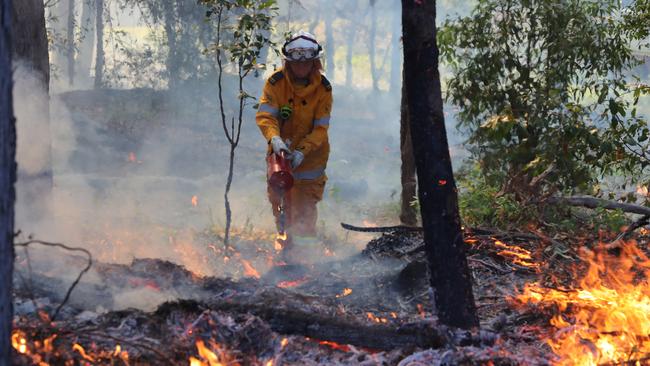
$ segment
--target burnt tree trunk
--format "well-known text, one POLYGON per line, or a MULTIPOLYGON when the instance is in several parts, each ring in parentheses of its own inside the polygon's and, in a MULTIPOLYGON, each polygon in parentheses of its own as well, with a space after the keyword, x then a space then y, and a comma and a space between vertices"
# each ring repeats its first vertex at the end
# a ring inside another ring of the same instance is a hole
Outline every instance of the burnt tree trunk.
POLYGON ((15 120, 13 114, 12 84, 11 11, 11 0, 1 0, 0 5, 0 366, 6 366, 11 365, 11 335, 13 314, 12 303, 12 287, 14 252, 13 246, 14 216, 14 201, 15 197, 14 184, 16 177, 16 165, 15 161, 16 143, 16 137, 15 120))
POLYGON ((452 169, 444 121, 441 87, 438 66, 438 50, 436 42, 436 4, 434 0, 402 0, 402 14, 404 53, 404 73, 408 106, 408 112, 418 180, 418 189, 424 232, 425 246, 431 272, 431 284, 435 291, 435 301, 440 321, 445 324, 462 328, 478 327, 478 320, 472 290, 471 279, 466 257, 466 249, 462 234, 457 199, 457 192, 452 169))
POLYGON ((96 31, 96 48, 95 71, 95 76, 94 85, 95 89, 100 89, 103 85, 104 61, 103 34, 104 30, 103 12, 104 10, 104 0, 96 0, 95 7, 96 5, 96 19, 95 23, 96 31))
POLYGON ((44 194, 50 191, 53 185, 52 155, 51 146, 49 98, 50 64, 45 16, 45 9, 43 0, 22 0, 12 2, 12 64, 21 76, 13 93, 28 93, 26 97, 16 101, 14 105, 14 112, 18 115, 25 113, 29 114, 29 119, 22 119, 22 124, 19 128, 18 136, 22 136, 23 142, 21 152, 18 152, 18 160, 30 156, 23 163, 19 172, 21 183, 22 193, 19 199, 27 206, 33 207, 35 212, 44 210, 45 203, 44 194))
POLYGON ((401 205, 400 220, 403 225, 412 226, 417 226, 417 214, 415 206, 411 204, 415 197, 417 192, 416 169, 413 152, 413 146, 411 137, 410 126, 408 115, 408 102, 406 96, 405 86, 403 83, 401 92, 400 119, 400 141, 401 163, 401 205))
POLYGON ((34 69, 41 80, 46 90, 49 90, 50 69, 49 65, 48 44, 46 29, 44 4, 42 0, 21 0, 14 2, 12 12, 12 47, 14 60, 21 60, 27 63, 27 67, 34 69))

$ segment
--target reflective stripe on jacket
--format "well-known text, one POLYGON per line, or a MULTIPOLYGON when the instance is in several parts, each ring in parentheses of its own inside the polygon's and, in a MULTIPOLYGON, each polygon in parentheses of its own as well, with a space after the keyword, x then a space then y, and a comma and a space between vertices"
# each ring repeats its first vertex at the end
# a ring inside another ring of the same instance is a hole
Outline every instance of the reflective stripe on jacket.
POLYGON ((328 80, 317 71, 312 73, 309 85, 296 87, 291 81, 288 72, 280 70, 275 73, 266 81, 256 116, 256 122, 268 143, 273 136, 280 135, 284 141, 290 140, 289 149, 301 151, 305 157, 303 162, 294 172, 297 179, 316 179, 324 173, 329 155, 328 131, 332 104, 332 91, 328 80), (284 121, 281 117, 281 108, 288 106, 292 108, 291 116, 284 121), (315 177, 313 172, 322 172, 315 177))

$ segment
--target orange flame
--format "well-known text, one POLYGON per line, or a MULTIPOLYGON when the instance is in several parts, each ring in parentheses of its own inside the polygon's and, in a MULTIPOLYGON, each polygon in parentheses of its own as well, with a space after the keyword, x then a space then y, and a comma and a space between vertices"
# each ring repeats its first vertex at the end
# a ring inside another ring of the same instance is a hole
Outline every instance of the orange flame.
POLYGON ((642 364, 646 361, 634 361, 646 358, 650 351, 650 286, 648 281, 650 277, 650 260, 633 242, 621 245, 621 255, 617 257, 607 254, 605 250, 600 250, 596 253, 587 251, 582 255, 589 265, 586 273, 579 282, 579 287, 570 291, 545 288, 537 284, 528 284, 516 299, 523 303, 539 303, 556 307, 559 312, 550 321, 556 331, 553 337, 547 341, 554 353, 560 357, 559 365, 572 365, 629 364, 642 364))
POLYGON ((248 277, 253 277, 258 279, 261 277, 257 270, 250 264, 250 262, 244 259, 240 260, 244 268, 244 275, 248 277))
POLYGON ((284 243, 286 242, 287 238, 287 234, 285 233, 278 233, 274 243, 274 249, 277 251, 281 251, 284 247, 284 243))
POLYGON ((496 253, 505 258, 511 259, 513 263, 536 270, 540 269, 540 264, 533 262, 531 252, 523 248, 516 246, 508 245, 498 240, 494 241, 495 246, 504 249, 496 253))
POLYGON ((343 292, 341 294, 337 294, 336 297, 337 298, 339 298, 347 296, 351 294, 352 293, 352 289, 348 288, 344 288, 343 292))
POLYGON ((373 313, 369 312, 367 312, 367 315, 368 319, 376 323, 387 323, 388 321, 386 318, 376 317, 373 313))
MULTIPOLYGON (((206 347, 204 341, 200 339, 196 341, 196 345, 199 355, 202 360, 190 356, 190 366, 224 366, 224 364, 220 362, 219 357, 210 348, 206 347)), ((215 343, 211 341, 213 347, 218 348, 219 346, 215 343)))
POLYGON ((197 207, 198 205, 198 197, 197 195, 193 195, 191 199, 191 202, 192 206, 197 207))
POLYGON ((309 279, 307 278, 303 278, 301 279, 300 279, 292 281, 282 281, 277 284, 277 287, 284 288, 286 288, 298 286, 304 283, 308 282, 309 279))
POLYGON ((338 350, 345 352, 349 352, 350 351, 350 347, 347 345, 345 345, 330 341, 319 341, 319 344, 327 346, 333 349, 338 350))

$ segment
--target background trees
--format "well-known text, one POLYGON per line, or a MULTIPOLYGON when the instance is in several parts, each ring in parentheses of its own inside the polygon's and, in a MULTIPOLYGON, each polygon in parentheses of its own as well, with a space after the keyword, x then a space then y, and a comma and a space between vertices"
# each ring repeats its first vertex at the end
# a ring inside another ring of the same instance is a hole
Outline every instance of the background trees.
POLYGON ((638 98, 648 90, 630 75, 630 71, 639 63, 632 49, 643 37, 631 19, 638 20, 639 10, 631 12, 620 6, 618 1, 547 1, 480 0, 471 15, 446 22, 439 36, 444 59, 452 68, 453 76, 449 79, 447 99, 460 107, 459 122, 469 132, 472 151, 490 180, 522 198, 561 191, 585 191, 595 187, 597 176, 624 172, 632 179, 639 178, 638 172, 650 165, 647 154, 649 131, 646 121, 637 114, 638 98))

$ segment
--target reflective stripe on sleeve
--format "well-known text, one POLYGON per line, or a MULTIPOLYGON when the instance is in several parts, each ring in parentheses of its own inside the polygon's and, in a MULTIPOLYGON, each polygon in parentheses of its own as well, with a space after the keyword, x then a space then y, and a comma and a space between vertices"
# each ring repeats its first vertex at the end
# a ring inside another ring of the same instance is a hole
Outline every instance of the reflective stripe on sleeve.
POLYGON ((264 112, 272 114, 275 118, 279 117, 279 109, 269 104, 260 104, 258 110, 258 112, 264 112))
POLYGON ((318 119, 315 119, 313 122, 314 127, 319 126, 329 126, 330 116, 326 116, 318 119))
POLYGON ((325 173, 325 169, 323 168, 319 168, 321 169, 317 169, 293 173, 293 175, 294 179, 305 180, 312 180, 316 179, 320 177, 325 173))

